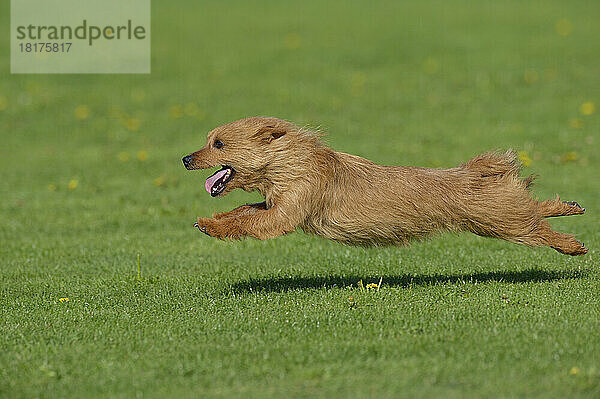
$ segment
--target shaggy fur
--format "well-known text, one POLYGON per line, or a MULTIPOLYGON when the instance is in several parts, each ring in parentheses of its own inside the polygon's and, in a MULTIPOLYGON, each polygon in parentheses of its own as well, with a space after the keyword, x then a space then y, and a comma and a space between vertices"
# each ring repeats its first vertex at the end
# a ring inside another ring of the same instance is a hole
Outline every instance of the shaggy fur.
POLYGON ((209 133, 206 146, 182 159, 187 169, 203 169, 223 165, 231 169, 232 178, 226 183, 223 191, 211 195, 220 197, 237 188, 248 191, 257 190, 266 198, 264 203, 243 205, 229 212, 215 215, 211 218, 198 218, 196 226, 207 235, 223 239, 238 239, 249 236, 264 240, 292 232, 298 227, 305 231, 346 244, 363 246, 404 245, 415 239, 421 239, 443 231, 469 231, 482 236, 499 238, 528 246, 549 246, 564 254, 583 255, 588 249, 571 235, 554 231, 544 218, 580 214, 586 211, 575 202, 563 202, 558 199, 539 202, 532 197, 529 189, 533 178, 519 179, 520 164, 512 151, 482 154, 455 168, 437 169, 378 165, 361 157, 334 151, 323 144, 317 134, 276 118, 251 117, 220 126, 209 133))

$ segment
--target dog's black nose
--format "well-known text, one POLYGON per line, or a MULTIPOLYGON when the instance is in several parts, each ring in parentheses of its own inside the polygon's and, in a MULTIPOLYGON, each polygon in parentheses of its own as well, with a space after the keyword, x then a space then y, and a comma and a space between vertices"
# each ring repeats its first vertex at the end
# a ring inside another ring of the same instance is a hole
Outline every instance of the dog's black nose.
POLYGON ((185 167, 189 169, 189 167, 192 161, 192 159, 191 155, 189 155, 182 158, 182 161, 185 167))

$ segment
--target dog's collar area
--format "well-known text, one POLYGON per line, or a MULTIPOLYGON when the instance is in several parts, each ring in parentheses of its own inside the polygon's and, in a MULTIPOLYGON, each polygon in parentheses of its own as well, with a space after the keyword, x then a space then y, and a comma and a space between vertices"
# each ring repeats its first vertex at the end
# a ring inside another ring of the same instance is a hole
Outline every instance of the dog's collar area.
POLYGON ((225 188, 227 183, 234 177, 235 171, 232 167, 223 165, 221 169, 217 171, 206 180, 205 184, 205 188, 208 193, 213 197, 217 196, 223 192, 225 188))

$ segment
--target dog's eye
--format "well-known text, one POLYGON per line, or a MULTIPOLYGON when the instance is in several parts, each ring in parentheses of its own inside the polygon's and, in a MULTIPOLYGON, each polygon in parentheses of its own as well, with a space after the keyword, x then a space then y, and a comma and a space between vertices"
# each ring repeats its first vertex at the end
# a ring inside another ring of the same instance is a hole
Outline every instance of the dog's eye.
POLYGON ((224 147, 224 143, 223 142, 219 140, 215 140, 214 144, 213 144, 215 148, 220 149, 224 147))

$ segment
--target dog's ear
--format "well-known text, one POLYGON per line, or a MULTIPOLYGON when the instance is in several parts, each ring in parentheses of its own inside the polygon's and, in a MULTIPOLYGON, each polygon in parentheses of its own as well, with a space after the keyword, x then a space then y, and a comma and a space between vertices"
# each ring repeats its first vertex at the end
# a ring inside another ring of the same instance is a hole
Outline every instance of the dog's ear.
POLYGON ((259 138, 267 143, 271 143, 271 142, 284 136, 287 132, 286 128, 284 127, 272 125, 267 125, 260 128, 254 136, 259 138))

